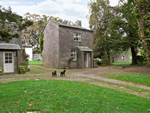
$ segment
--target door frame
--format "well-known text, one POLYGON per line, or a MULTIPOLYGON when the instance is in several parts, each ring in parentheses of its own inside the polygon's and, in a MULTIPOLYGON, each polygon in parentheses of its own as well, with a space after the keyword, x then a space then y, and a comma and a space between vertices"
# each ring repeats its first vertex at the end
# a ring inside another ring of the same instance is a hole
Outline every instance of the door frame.
POLYGON ((86 63, 86 67, 85 64, 85 55, 84 58, 84 68, 90 68, 91 62, 91 55, 90 54, 92 53, 88 52, 84 52, 84 56, 86 53, 86 61, 87 59, 86 63))
POLYGON ((9 52, 5 51, 4 53, 3 51, 3 72, 6 73, 14 73, 15 72, 14 68, 15 70, 14 65, 14 52, 10 52, 9 50, 9 52), (13 72, 5 72, 5 53, 12 53, 12 60, 13 68, 13 72))

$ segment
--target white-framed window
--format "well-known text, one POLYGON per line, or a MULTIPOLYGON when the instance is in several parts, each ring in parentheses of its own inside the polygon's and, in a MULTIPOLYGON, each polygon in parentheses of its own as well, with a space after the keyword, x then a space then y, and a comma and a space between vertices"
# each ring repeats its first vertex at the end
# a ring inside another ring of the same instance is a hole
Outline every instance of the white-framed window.
POLYGON ((74 33, 74 41, 82 42, 81 41, 81 34, 78 33, 74 33))
POLYGON ((71 50, 71 57, 73 57, 73 61, 76 61, 76 50, 71 50))

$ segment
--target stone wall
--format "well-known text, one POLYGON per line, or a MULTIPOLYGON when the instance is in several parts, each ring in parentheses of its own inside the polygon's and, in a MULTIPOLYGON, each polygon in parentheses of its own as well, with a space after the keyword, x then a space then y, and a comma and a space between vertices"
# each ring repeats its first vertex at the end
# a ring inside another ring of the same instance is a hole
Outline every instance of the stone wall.
POLYGON ((49 21, 44 31, 43 45, 42 58, 42 64, 48 66, 54 67, 56 68, 58 67, 59 55, 59 27, 58 25, 54 23, 49 21))
POLYGON ((3 51, 0 51, 0 67, 4 68, 3 67, 3 61, 4 63, 3 58, 3 51))

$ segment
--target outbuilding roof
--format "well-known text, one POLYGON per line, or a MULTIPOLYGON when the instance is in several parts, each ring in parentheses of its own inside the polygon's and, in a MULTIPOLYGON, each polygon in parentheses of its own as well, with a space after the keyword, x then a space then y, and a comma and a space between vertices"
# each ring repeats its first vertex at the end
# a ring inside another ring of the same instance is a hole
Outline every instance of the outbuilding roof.
POLYGON ((13 50, 17 50, 21 49, 19 45, 18 44, 14 44, 4 43, 0 43, 0 49, 4 49, 9 50, 7 49, 11 50, 9 49, 13 50))
POLYGON ((82 51, 93 51, 93 50, 86 46, 77 46, 77 48, 78 48, 82 51))

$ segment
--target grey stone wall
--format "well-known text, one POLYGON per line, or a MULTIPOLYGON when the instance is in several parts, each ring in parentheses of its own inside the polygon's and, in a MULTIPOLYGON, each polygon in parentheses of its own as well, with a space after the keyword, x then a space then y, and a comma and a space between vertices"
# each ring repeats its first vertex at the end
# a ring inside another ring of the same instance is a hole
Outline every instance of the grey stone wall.
POLYGON ((4 68, 3 67, 3 53, 4 52, 0 51, 0 67, 4 68))
POLYGON ((58 67, 59 55, 59 27, 58 25, 54 23, 49 21, 44 31, 43 45, 42 58, 42 64, 45 65, 57 68, 58 67))
MULTIPOLYGON (((77 49, 76 46, 87 46, 91 49, 93 50, 93 33, 89 31, 78 29, 73 28, 69 28, 61 26, 60 25, 59 32, 59 46, 60 44, 59 49, 59 68, 62 68, 66 67, 68 59, 70 58, 71 54, 71 50, 76 49, 77 49), (73 33, 80 33, 82 38, 81 37, 81 42, 78 42, 74 41, 73 33)), ((81 68, 82 67, 78 64, 76 64, 80 66, 75 67, 77 68, 81 68)))

